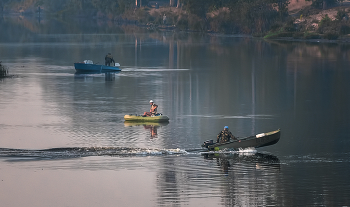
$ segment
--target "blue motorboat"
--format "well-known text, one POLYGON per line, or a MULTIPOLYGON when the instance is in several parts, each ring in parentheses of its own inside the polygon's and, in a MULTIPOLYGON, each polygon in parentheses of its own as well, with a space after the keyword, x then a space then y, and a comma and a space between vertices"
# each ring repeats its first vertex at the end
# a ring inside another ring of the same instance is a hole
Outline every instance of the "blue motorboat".
POLYGON ((89 60, 84 60, 84 62, 74 63, 74 66, 77 72, 106 72, 121 71, 120 67, 119 69, 120 64, 116 62, 114 66, 110 66, 94 64, 93 65, 93 61, 89 60))

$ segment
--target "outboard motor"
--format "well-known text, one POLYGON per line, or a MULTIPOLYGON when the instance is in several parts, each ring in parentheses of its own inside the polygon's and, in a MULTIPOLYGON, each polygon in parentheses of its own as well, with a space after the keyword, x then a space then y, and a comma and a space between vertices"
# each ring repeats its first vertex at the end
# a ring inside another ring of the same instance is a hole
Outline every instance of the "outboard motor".
POLYGON ((208 146, 216 144, 212 141, 214 140, 209 140, 205 141, 202 145, 202 147, 208 148, 208 146))

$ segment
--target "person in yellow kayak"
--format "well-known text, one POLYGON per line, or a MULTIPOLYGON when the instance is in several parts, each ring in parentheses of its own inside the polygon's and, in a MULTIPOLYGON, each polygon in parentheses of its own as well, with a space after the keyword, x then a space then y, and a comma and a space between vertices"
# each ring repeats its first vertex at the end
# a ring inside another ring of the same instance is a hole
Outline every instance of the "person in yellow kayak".
POLYGON ((144 115, 142 116, 150 116, 158 114, 157 113, 157 111, 158 105, 154 104, 153 100, 150 100, 150 103, 151 107, 150 112, 144 112, 144 115))
POLYGON ((232 137, 233 140, 237 140, 237 138, 235 138, 229 130, 228 126, 225 126, 223 131, 220 132, 217 136, 217 143, 220 143, 229 142, 232 137))

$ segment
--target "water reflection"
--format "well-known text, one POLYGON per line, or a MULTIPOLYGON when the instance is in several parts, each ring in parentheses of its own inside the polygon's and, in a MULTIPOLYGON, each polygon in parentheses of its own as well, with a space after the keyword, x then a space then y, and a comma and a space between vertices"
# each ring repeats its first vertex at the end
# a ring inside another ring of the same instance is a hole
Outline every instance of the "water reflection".
POLYGON ((276 205, 277 201, 276 194, 277 196, 278 188, 277 180, 280 172, 280 161, 276 156, 267 154, 258 153, 249 155, 235 154, 205 154, 204 159, 214 161, 222 173, 226 178, 220 181, 222 182, 220 186, 221 203, 225 206, 261 206, 276 205))
POLYGON ((161 205, 169 206, 175 203, 181 205, 187 205, 191 206, 192 202, 198 205, 207 206, 258 206, 277 205, 278 181, 280 174, 280 163, 279 158, 273 155, 260 153, 247 154, 235 153, 226 154, 218 153, 214 154, 208 153, 203 153, 204 160, 200 161, 197 156, 176 157, 172 156, 162 157, 157 176, 158 204, 161 205), (195 200, 200 198, 200 202, 195 200))
POLYGON ((235 165, 242 164, 254 166, 256 170, 273 170, 280 171, 280 163, 279 158, 273 155, 260 153, 250 154, 247 155, 239 153, 232 154, 214 153, 204 153, 203 155, 205 160, 216 160, 217 165, 221 168, 224 174, 228 174, 230 169, 234 170, 233 169, 235 165))
POLYGON ((77 80, 81 79, 87 82, 92 81, 93 81, 94 77, 97 77, 99 75, 104 75, 105 79, 105 81, 113 81, 117 78, 116 77, 120 71, 116 71, 118 72, 75 72, 74 77, 74 79, 78 79, 77 80))
POLYGON ((156 138, 158 134, 157 129, 163 126, 166 126, 170 123, 168 122, 155 123, 151 122, 131 122, 125 121, 124 124, 125 127, 138 127, 143 126, 144 129, 148 131, 149 129, 151 138, 156 138))

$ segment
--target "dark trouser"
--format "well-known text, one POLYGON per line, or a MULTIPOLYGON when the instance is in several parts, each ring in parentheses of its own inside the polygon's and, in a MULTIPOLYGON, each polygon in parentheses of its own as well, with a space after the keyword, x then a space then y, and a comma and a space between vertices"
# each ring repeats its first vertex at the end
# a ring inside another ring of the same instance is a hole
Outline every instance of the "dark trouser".
POLYGON ((153 114, 150 112, 146 112, 145 111, 144 116, 151 116, 153 114))
POLYGON ((106 61, 105 64, 106 66, 110 66, 111 62, 110 61, 106 61))

